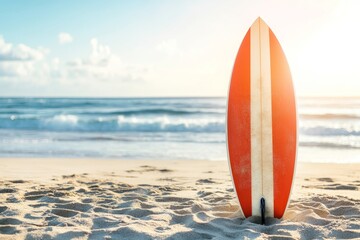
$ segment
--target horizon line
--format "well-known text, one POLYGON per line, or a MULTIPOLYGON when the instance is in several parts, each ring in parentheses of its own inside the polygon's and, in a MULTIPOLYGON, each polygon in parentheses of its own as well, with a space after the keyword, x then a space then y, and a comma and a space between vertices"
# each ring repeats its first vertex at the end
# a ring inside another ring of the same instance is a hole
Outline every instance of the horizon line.
MULTIPOLYGON (((99 98, 108 99, 112 99, 117 98, 121 99, 121 98, 125 99, 134 98, 227 98, 227 96, 0 96, 0 99, 11 98, 80 98, 78 99, 84 98, 88 98, 101 99, 99 98)), ((296 98, 360 98, 360 95, 356 96, 338 96, 340 95, 333 96, 329 95, 323 96, 315 96, 317 95, 312 96, 308 95, 310 96, 296 96, 296 98)))

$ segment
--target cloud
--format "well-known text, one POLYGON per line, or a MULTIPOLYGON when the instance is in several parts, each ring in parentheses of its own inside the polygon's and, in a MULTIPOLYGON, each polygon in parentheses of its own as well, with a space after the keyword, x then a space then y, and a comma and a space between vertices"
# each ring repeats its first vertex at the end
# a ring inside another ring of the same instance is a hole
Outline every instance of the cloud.
POLYGON ((64 44, 71 43, 73 41, 73 37, 68 33, 63 32, 59 33, 58 38, 58 40, 60 44, 64 44))
POLYGON ((90 49, 88 56, 81 58, 75 58, 71 61, 67 60, 62 60, 55 56, 51 56, 51 58, 47 55, 49 51, 42 48, 33 48, 23 44, 16 45, 6 42, 0 35, 0 81, 21 82, 27 82, 33 84, 44 84, 57 83, 65 85, 72 85, 85 86, 89 85, 96 86, 100 86, 101 82, 110 82, 115 84, 126 81, 136 81, 141 80, 146 72, 144 67, 141 67, 125 64, 118 55, 112 52, 109 46, 101 43, 95 38, 91 39, 89 43, 90 49))
POLYGON ((22 62, 18 63, 12 62, 0 62, 0 76, 11 77, 19 77, 19 76, 23 77, 29 75, 29 73, 33 71, 34 69, 34 67, 32 63, 30 62, 22 62))
POLYGON ((19 44, 15 46, 13 44, 5 42, 4 38, 0 35, 0 62, 7 61, 36 61, 41 60, 44 58, 48 51, 46 49, 42 48, 32 48, 24 44, 19 44))
POLYGON ((43 60, 46 56, 49 51, 43 48, 33 48, 23 44, 14 45, 14 44, 6 42, 4 38, 0 35, 0 76, 11 77, 25 77, 31 75, 36 69, 35 65, 43 60))
POLYGON ((91 79, 111 81, 112 80, 130 80, 139 79, 140 77, 137 70, 133 71, 133 67, 128 66, 121 61, 120 57, 112 52, 109 46, 102 44, 95 38, 90 40, 91 51, 88 57, 82 59, 78 58, 71 61, 67 62, 68 74, 72 77, 91 79))
POLYGON ((161 52, 171 56, 178 55, 182 55, 182 53, 178 47, 178 44, 176 39, 168 39, 163 41, 156 46, 156 49, 161 52))

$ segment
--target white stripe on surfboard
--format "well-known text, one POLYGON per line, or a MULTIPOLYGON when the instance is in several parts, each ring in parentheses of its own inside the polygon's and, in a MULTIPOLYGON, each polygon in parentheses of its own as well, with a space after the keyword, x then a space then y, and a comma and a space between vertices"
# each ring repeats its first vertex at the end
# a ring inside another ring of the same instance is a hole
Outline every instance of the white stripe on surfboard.
POLYGON ((270 48, 269 29, 267 25, 260 19, 260 36, 261 62, 262 102, 262 159, 263 181, 262 193, 265 199, 266 203, 266 208, 265 215, 273 217, 274 215, 274 201, 273 168, 273 155, 272 132, 272 102, 271 77, 270 54, 270 48))
POLYGON ((272 142, 271 87, 270 56, 269 30, 267 26, 262 20, 258 19, 255 24, 251 27, 250 43, 250 89, 251 93, 250 97, 251 111, 250 123, 251 127, 251 172, 252 194, 252 215, 261 216, 260 205, 260 199, 264 196, 266 203, 266 216, 274 216, 273 189, 273 161, 272 142))
POLYGON ((250 35, 250 111, 251 151, 251 172, 252 206, 252 215, 260 216, 260 200, 262 196, 262 178, 261 174, 262 170, 261 153, 261 93, 259 89, 261 89, 260 60, 260 45, 259 24, 259 20, 252 25, 250 35))

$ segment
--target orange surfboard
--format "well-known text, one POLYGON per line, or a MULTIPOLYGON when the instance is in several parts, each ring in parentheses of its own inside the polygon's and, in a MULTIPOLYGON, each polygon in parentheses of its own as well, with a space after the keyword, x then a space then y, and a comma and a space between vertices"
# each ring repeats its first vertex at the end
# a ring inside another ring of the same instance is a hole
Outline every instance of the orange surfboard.
POLYGON ((244 38, 238 52, 234 66, 228 95, 227 118, 227 138, 228 158, 235 190, 243 213, 245 217, 254 216, 261 216, 281 218, 287 208, 294 177, 297 147, 297 117, 294 90, 290 71, 286 58, 278 41, 273 32, 262 19, 258 18, 249 29, 244 38), (260 203, 265 200, 265 204, 260 203))

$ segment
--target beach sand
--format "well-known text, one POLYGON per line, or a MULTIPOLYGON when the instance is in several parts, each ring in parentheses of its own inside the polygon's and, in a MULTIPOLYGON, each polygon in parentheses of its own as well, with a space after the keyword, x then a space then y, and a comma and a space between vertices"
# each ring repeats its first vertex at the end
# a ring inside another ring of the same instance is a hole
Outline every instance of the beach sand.
POLYGON ((0 163, 0 239, 188 239, 251 239, 255 238, 296 239, 317 239, 321 238, 336 239, 360 238, 360 164, 334 164, 298 163, 295 182, 289 207, 282 220, 268 218, 265 226, 257 224, 258 218, 243 219, 233 188, 226 161, 161 161, 73 159, 9 159, 1 158, 0 163))

